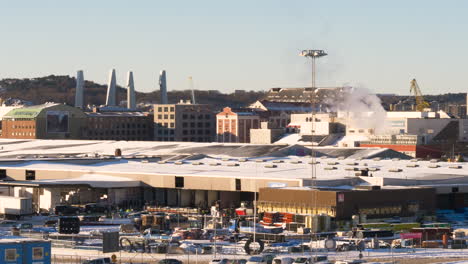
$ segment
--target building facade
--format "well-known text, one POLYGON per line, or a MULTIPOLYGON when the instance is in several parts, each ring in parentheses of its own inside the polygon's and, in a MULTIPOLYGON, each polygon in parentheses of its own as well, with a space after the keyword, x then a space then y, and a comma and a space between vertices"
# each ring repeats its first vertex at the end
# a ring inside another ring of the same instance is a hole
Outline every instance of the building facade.
POLYGON ((102 112, 96 111, 94 112, 89 112, 85 113, 87 117, 87 124, 83 132, 83 139, 100 140, 114 140, 137 141, 146 141, 153 140, 153 117, 147 113, 139 112, 113 112, 115 111, 107 112, 102 112))
POLYGON ((27 106, 13 109, 3 116, 1 136, 3 138, 32 139, 81 139, 83 131, 86 125, 86 115, 80 109, 62 104, 48 103, 43 105, 27 106))
POLYGON ((217 142, 242 143, 250 143, 250 130, 260 128, 260 118, 259 114, 249 109, 232 110, 231 108, 225 107, 222 112, 221 112, 216 115, 216 128, 217 142))
POLYGON ((215 130, 215 116, 210 105, 202 104, 192 104, 188 102, 181 102, 177 104, 154 104, 154 139, 157 141, 174 141, 197 142, 211 142, 214 140, 215 130))

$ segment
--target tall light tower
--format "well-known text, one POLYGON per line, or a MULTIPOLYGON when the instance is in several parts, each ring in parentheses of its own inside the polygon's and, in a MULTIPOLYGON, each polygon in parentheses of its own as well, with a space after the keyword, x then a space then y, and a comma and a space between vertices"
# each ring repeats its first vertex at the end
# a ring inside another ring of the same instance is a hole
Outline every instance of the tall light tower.
POLYGON ((306 57, 311 58, 312 62, 312 88, 316 88, 316 59, 328 55, 324 50, 304 50, 299 54, 302 56, 306 57))
MULTIPOLYGON (((311 58, 312 62, 312 78, 311 83, 312 85, 311 90, 315 94, 310 96, 312 122, 311 125, 311 159, 311 186, 313 190, 313 194, 311 198, 313 197, 313 206, 311 209, 311 213, 310 215, 311 219, 311 228, 313 227, 314 219, 314 210, 318 210, 317 209, 317 194, 318 190, 316 188, 316 155, 313 143, 315 116, 314 117, 315 109, 315 98, 317 93, 316 80, 316 59, 322 57, 326 56, 328 54, 323 50, 303 50, 299 55, 309 58, 311 58)), ((312 256, 312 242, 313 238, 312 235, 313 233, 311 229, 311 254, 312 256)), ((316 211, 315 214, 319 213, 316 211)))

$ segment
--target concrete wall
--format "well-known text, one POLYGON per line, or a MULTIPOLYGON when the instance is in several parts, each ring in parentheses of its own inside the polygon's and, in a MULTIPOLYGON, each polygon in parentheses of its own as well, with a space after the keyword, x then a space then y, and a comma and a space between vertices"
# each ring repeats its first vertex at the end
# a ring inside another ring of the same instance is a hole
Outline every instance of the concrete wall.
POLYGON ((284 134, 284 130, 282 129, 251 129, 250 132, 250 143, 255 144, 270 144, 274 142, 279 139, 282 134, 284 134))

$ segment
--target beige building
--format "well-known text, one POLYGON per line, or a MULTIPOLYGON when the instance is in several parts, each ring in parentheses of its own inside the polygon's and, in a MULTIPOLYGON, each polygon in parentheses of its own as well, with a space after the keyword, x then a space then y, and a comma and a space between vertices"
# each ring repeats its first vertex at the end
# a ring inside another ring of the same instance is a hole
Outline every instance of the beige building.
POLYGON ((181 102, 177 104, 154 104, 154 139, 157 141, 174 141, 197 142, 213 142, 215 131, 215 117, 210 105, 202 104, 192 104, 189 102, 181 102))

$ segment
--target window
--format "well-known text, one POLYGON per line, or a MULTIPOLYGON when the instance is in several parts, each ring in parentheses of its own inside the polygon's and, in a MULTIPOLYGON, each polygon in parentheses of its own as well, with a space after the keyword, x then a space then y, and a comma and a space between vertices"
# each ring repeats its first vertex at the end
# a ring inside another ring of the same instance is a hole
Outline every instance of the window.
POLYGON ((240 179, 236 179, 236 191, 240 191, 242 189, 241 186, 240 179))
POLYGON ((42 247, 34 247, 32 248, 33 252, 33 260, 42 260, 44 257, 44 248, 42 247))
POLYGON ((170 107, 170 111, 173 112, 175 111, 174 107, 170 107))
POLYGON ((162 107, 158 107, 158 112, 162 112, 162 107))
POLYGON ((168 107, 164 107, 164 112, 168 112, 168 107))
POLYGON ((5 262, 11 262, 16 261, 17 256, 17 252, 16 249, 12 248, 14 249, 5 249, 5 262))
POLYGON ((174 128, 174 126, 175 126, 173 122, 170 123, 170 128, 174 128))
POLYGON ((182 117, 183 119, 187 119, 188 117, 188 115, 187 114, 183 114, 182 117))
POLYGON ((166 113, 164 116, 164 119, 168 119, 168 115, 166 113))
POLYGON ((175 118, 174 114, 171 114, 170 117, 170 119, 174 119, 175 118))
POLYGON ((25 175, 26 180, 35 180, 35 171, 31 170, 26 170, 25 175))
POLYGON ((177 177, 176 175, 175 180, 175 187, 178 188, 184 188, 184 177, 177 177))
POLYGON ((158 114, 158 119, 162 119, 162 115, 160 114, 158 114))
POLYGON ((212 117, 208 114, 205 114, 205 119, 210 119, 212 117))
POLYGON ((6 169, 0 169, 0 179, 8 177, 7 176, 7 174, 6 169))

